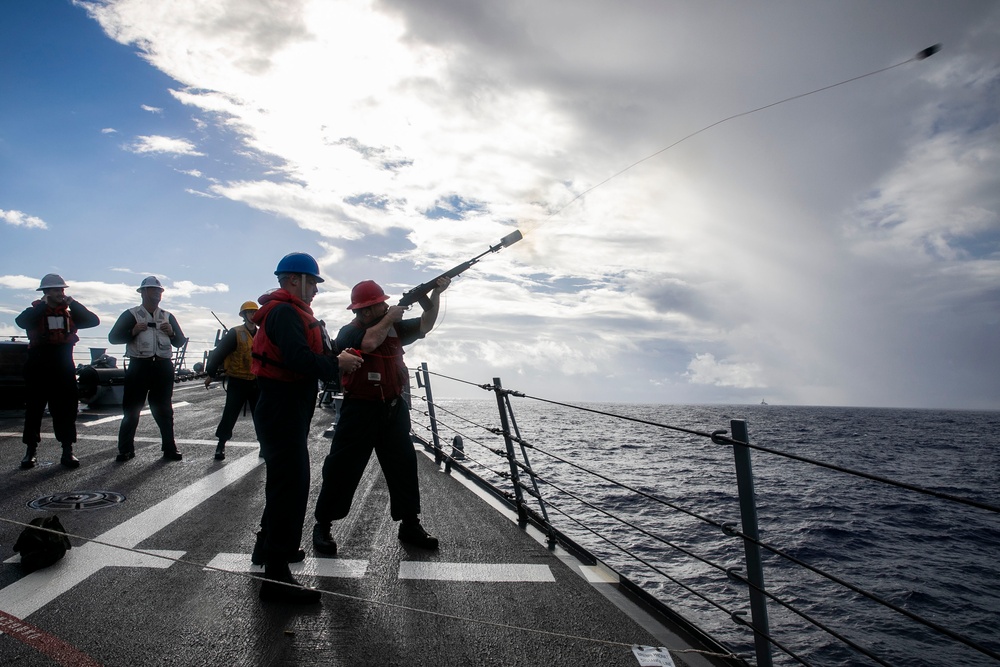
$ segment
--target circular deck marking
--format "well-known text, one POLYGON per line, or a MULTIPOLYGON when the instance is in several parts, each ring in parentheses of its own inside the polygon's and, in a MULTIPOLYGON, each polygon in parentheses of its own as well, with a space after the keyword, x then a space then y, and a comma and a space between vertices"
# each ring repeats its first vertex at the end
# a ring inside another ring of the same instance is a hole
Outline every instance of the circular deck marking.
POLYGON ((85 510, 102 509, 114 506, 125 501, 125 495, 116 492, 104 491, 73 491, 46 496, 30 501, 27 505, 33 509, 44 510, 85 510))

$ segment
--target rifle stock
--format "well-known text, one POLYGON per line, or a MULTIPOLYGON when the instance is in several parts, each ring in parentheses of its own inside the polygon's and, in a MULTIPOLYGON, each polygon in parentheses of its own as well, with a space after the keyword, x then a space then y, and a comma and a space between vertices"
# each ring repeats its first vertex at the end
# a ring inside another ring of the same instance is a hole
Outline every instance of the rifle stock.
POLYGON ((403 307, 407 307, 418 301, 423 303, 427 299, 427 295, 436 287, 437 280, 443 277, 454 278, 467 270, 484 256, 490 253, 496 252, 515 243, 523 238, 522 234, 516 229, 514 232, 502 238, 499 243, 473 258, 454 267, 430 281, 421 284, 405 292, 397 305, 403 307))

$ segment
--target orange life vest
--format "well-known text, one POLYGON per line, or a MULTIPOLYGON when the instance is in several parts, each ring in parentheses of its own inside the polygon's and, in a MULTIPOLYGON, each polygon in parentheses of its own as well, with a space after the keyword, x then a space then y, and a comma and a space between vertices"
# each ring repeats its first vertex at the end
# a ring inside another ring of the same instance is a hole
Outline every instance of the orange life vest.
POLYGON ((278 305, 285 303, 292 305, 302 320, 309 349, 318 355, 324 352, 321 323, 313 316, 310 306, 284 289, 279 289, 260 297, 259 302, 263 305, 254 315, 252 319, 258 326, 258 331, 253 340, 251 371, 255 376, 289 382, 307 379, 304 375, 286 369, 280 351, 267 335, 266 328, 266 320, 271 311, 278 305))
MULTIPOLYGON (((66 305, 60 305, 55 307, 46 306, 44 315, 37 321, 36 326, 26 330, 29 340, 29 347, 52 345, 74 344, 79 341, 76 325, 73 321, 71 313, 66 305)), ((35 301, 32 306, 38 305, 42 301, 35 301)))

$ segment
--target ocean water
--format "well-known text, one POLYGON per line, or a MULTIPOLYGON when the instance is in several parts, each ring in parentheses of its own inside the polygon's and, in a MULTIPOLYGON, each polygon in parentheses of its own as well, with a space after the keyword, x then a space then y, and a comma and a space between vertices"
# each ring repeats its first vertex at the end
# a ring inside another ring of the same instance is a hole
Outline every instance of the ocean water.
MULTIPOLYGON (((511 398, 514 419, 528 450, 552 523, 680 613, 748 658, 752 655, 752 636, 730 616, 734 611, 750 618, 746 586, 725 577, 727 567, 745 571, 742 541, 728 536, 711 522, 741 526, 732 448, 699 436, 606 416, 603 412, 704 432, 730 428, 730 419, 746 420, 752 444, 1000 507, 1000 412, 769 406, 681 406, 582 404, 589 412, 530 399, 511 398), (654 501, 622 487, 626 485, 658 499, 654 501)), ((761 540, 796 559, 1000 653, 1000 515, 770 453, 751 452, 761 540)), ((894 665, 999 665, 997 661, 765 549, 763 553, 765 586, 775 597, 894 665)), ((501 425, 495 400, 439 400, 436 409, 442 442, 449 444, 456 433, 462 435, 471 466, 496 485, 509 489, 509 482, 495 475, 508 470, 507 462, 484 448, 503 448, 502 439, 486 429, 501 425)), ((804 661, 816 665, 878 665, 772 600, 768 604, 771 635, 804 661)), ((795 660, 774 649, 775 665, 797 664, 795 660)), ((427 405, 417 400, 415 422, 427 405)))

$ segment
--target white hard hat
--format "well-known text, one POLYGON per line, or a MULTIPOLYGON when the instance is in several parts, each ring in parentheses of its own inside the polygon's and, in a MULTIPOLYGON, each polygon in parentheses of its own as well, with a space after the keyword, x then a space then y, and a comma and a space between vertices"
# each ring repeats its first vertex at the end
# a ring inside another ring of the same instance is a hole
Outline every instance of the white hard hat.
POLYGON ((57 274, 47 274, 42 278, 39 286, 36 291, 42 291, 51 288, 64 288, 68 287, 62 277, 57 274))
POLYGON ((163 292, 163 288, 159 280, 154 276, 150 276, 143 279, 140 285, 135 291, 140 292, 145 288, 150 287, 154 287, 159 289, 163 292))

